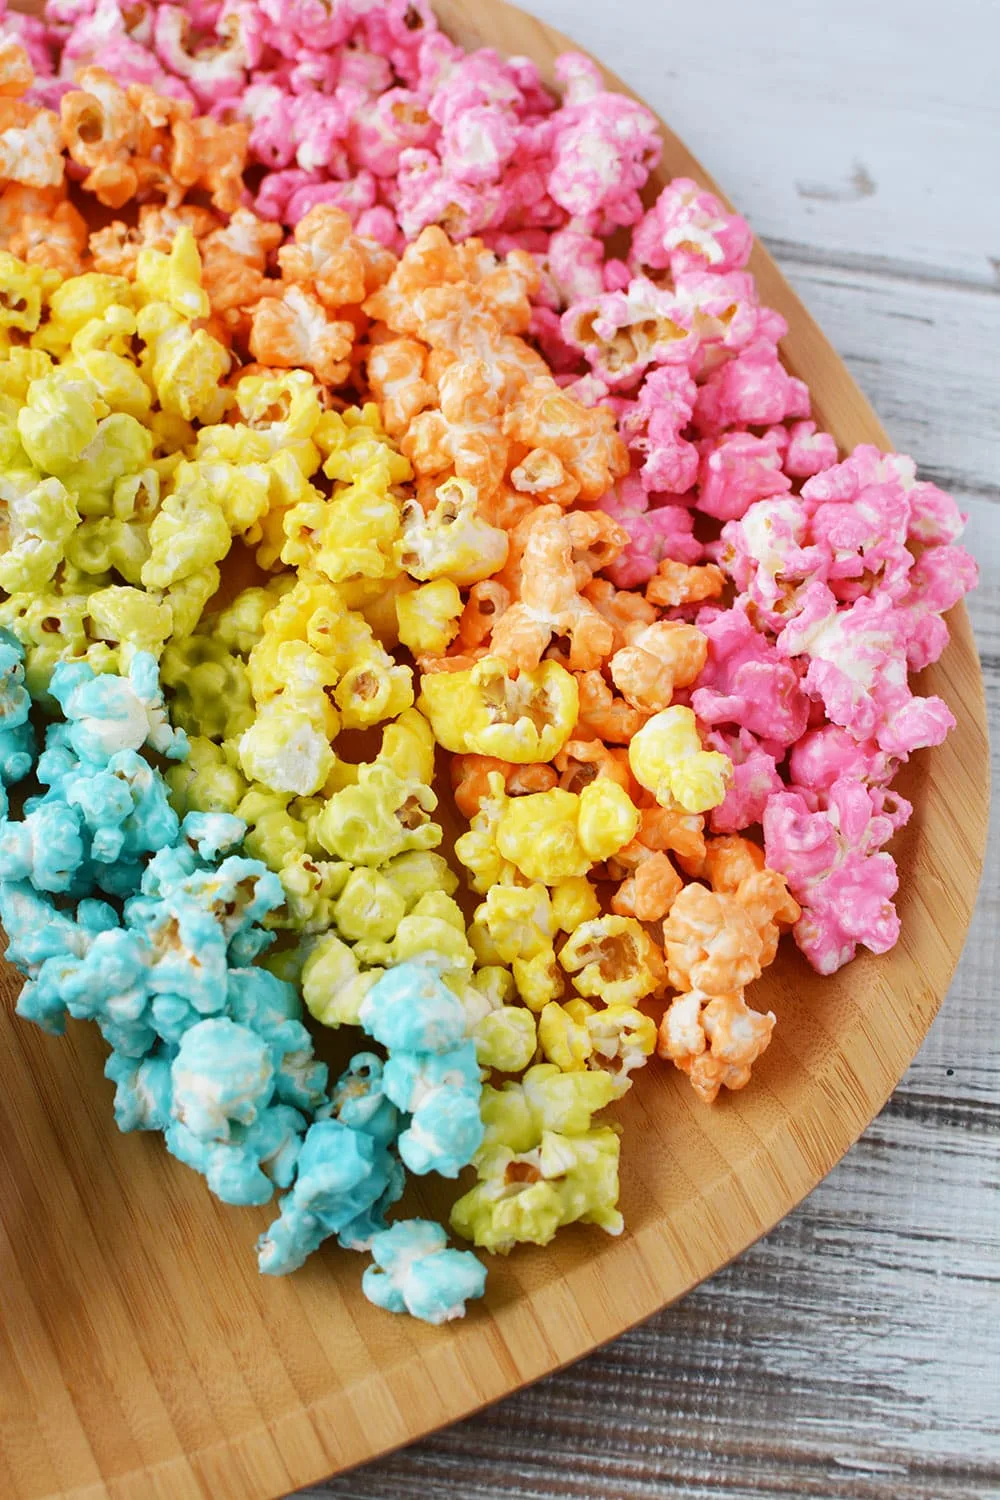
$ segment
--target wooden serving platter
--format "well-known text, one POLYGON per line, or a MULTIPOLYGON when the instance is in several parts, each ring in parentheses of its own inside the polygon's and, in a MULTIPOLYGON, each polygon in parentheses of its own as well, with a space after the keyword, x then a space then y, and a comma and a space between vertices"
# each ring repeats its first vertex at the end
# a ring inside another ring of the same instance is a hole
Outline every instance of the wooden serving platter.
MULTIPOLYGON (((625 1127, 622 1202, 628 1228, 620 1240, 586 1227, 563 1232, 552 1247, 491 1261, 487 1298, 462 1322, 436 1330, 374 1310, 361 1296, 358 1259, 332 1249, 288 1279, 259 1278, 252 1247, 269 1211, 225 1208, 152 1137, 116 1133, 99 1036, 80 1024, 57 1042, 13 1017, 20 977, 0 965, 0 1492, 5 1500, 193 1500, 266 1500, 406 1443, 573 1360, 664 1306, 737 1255, 807 1195, 875 1116, 913 1058, 948 987, 974 903, 987 832, 988 760, 982 681, 967 614, 961 607, 951 615, 952 641, 941 661, 922 675, 920 690, 945 696, 959 722, 944 746, 917 756, 901 786, 916 809, 897 846, 903 939, 885 958, 864 956, 832 978, 821 979, 788 950, 755 988, 758 1004, 776 1011, 779 1025, 749 1089, 705 1109, 676 1071, 651 1064, 617 1111, 625 1127)), ((846 449, 863 440, 889 447, 886 434, 842 363, 759 244, 751 262, 764 301, 782 312, 791 328, 782 348, 789 370, 809 383, 817 419, 846 449)), ((437 0, 442 23, 462 44, 530 55, 547 73, 567 39, 500 0, 437 0)), ((660 180, 683 173, 715 186, 666 126, 660 180)), ((442 1210, 449 1195, 429 1187, 411 1200, 415 1209, 442 1210)))

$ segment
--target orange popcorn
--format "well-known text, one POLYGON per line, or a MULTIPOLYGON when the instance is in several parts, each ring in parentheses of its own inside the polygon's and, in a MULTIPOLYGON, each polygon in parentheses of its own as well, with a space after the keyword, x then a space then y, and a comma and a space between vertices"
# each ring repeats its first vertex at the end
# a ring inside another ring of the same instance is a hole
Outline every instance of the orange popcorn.
POLYGON ((630 770, 626 751, 609 747, 598 739, 585 740, 573 738, 554 757, 554 765, 559 774, 558 784, 562 790, 578 793, 587 785, 601 776, 613 780, 632 795, 636 789, 630 770))
POLYGON ((135 84, 124 90, 101 68, 92 66, 81 69, 76 77, 80 87, 65 94, 61 102, 62 138, 71 160, 89 170, 82 187, 107 206, 117 209, 133 198, 156 192, 176 203, 182 195, 173 182, 166 164, 169 147, 167 126, 180 106, 172 101, 159 101, 151 92, 135 84))
POLYGON ((511 598, 509 590, 495 578, 476 582, 470 589, 459 623, 458 642, 464 650, 482 646, 489 636, 497 619, 510 606, 511 598))
POLYGON ((0 40, 0 97, 9 98, 20 98, 31 86, 34 80, 34 72, 28 54, 22 45, 13 36, 2 36, 0 40))
POLYGON ((691 566, 665 557, 660 562, 656 572, 647 585, 645 593, 646 599, 652 604, 664 607, 676 607, 716 597, 722 593, 725 581, 723 571, 714 564, 691 566))
POLYGON ((652 850, 636 838, 616 853, 609 863, 609 873, 621 881, 611 901, 611 910, 617 914, 633 916, 644 922, 654 922, 665 917, 683 886, 683 881, 666 853, 652 850))
POLYGON ((414 417, 399 446, 419 475, 429 475, 450 472, 474 485, 480 491, 489 493, 503 476, 506 460, 506 446, 500 437, 501 399, 491 380, 487 366, 481 361, 455 362, 443 372, 437 389, 441 409, 422 412, 414 417))
POLYGON ((65 277, 74 277, 83 271, 88 238, 87 225, 81 214, 68 200, 62 200, 49 212, 23 213, 18 228, 9 241, 9 249, 12 254, 29 264, 39 265, 59 272, 65 277))
POLYGON ((307 285, 328 308, 337 308, 350 304, 359 304, 388 280, 397 262, 390 251, 372 241, 366 241, 354 236, 349 215, 331 205, 318 204, 297 223, 292 240, 279 250, 278 259, 283 280, 307 285))
POLYGON ((265 296, 277 283, 269 283, 264 275, 268 254, 282 242, 281 226, 259 219, 246 209, 238 208, 225 226, 213 224, 198 245, 202 260, 202 283, 211 303, 213 313, 234 326, 242 321, 238 311, 249 307, 265 296))
POLYGON ((205 237, 220 226, 220 218, 208 208, 192 205, 145 204, 140 207, 137 226, 129 226, 117 219, 90 235, 89 244, 93 270, 109 275, 133 276, 140 249, 149 247, 168 254, 178 229, 190 229, 202 252, 205 237))
POLYGON ((528 520, 529 532, 520 566, 519 599, 498 619, 492 633, 491 650, 521 671, 536 667, 554 635, 568 640, 568 665, 572 671, 595 670, 610 653, 614 640, 612 627, 577 590, 577 577, 574 566, 572 529, 557 505, 541 507, 528 520))
POLYGON ((645 712, 654 713, 670 705, 675 688, 689 686, 695 681, 707 658, 708 642, 706 636, 693 626, 673 621, 662 620, 647 626, 630 627, 627 633, 628 644, 611 657, 610 670, 613 683, 632 706, 645 712))
POLYGON ((251 355, 263 365, 281 369, 301 367, 311 370, 322 383, 336 386, 345 382, 351 371, 351 356, 356 331, 353 323, 345 320, 329 320, 322 304, 299 284, 283 288, 280 296, 266 296, 250 310, 251 328, 249 343, 251 355))
POLYGON ((58 186, 64 180, 64 164, 61 152, 62 144, 59 117, 51 111, 35 107, 18 97, 0 96, 0 178, 30 187, 41 188, 58 186))
MULTIPOLYGON (((619 650, 627 644, 629 631, 636 626, 640 627, 653 624, 658 617, 658 611, 639 594, 629 590, 616 588, 608 579, 594 577, 581 591, 587 599, 614 628, 614 651, 619 650)), ((600 516, 603 512, 591 512, 587 516, 600 516)))
POLYGON ((180 115, 173 124, 173 147, 170 159, 170 171, 173 178, 183 189, 201 189, 208 193, 214 206, 224 213, 231 213, 239 207, 243 193, 243 174, 251 127, 245 122, 222 123, 209 117, 180 115))
POLYGON ((628 472, 629 460, 624 442, 618 434, 613 412, 606 406, 586 408, 560 388, 547 373, 525 385, 515 398, 504 419, 504 433, 529 450, 542 450, 561 459, 561 469, 576 485, 576 493, 561 502, 566 505, 571 499, 594 500, 606 493, 616 479, 628 472))
POLYGON ((663 925, 663 942, 670 984, 678 991, 698 990, 710 996, 728 995, 742 988, 760 975, 762 968, 763 941, 750 914, 734 895, 712 891, 696 882, 685 886, 675 898, 663 925))
POLYGON ((627 704, 624 699, 615 696, 598 669, 577 673, 580 708, 574 737, 584 738, 599 738, 611 744, 626 745, 643 725, 647 716, 627 704))
POLYGON ((668 1008, 660 1022, 657 1050, 659 1056, 673 1061, 678 1068, 687 1073, 697 1094, 706 1103, 713 1103, 721 1087, 737 1091, 749 1083, 753 1064, 768 1046, 776 1020, 773 1013, 760 1014, 747 1005, 742 990, 711 997, 695 990, 677 997, 668 1008))
POLYGON ((366 368, 369 385, 379 405, 385 430, 390 436, 399 437, 404 433, 416 415, 437 402, 437 388, 423 377, 427 349, 412 338, 391 338, 373 345, 367 355, 366 368))
POLYGON ((498 772, 503 776, 506 794, 513 797, 552 789, 557 783, 557 775, 552 767, 544 764, 516 765, 493 757, 474 754, 461 754, 451 757, 450 772, 456 807, 470 821, 479 811, 482 800, 490 795, 488 779, 492 772, 498 772))
POLYGON ((696 813, 689 813, 680 807, 670 808, 656 805, 642 809, 638 839, 650 849, 675 852, 685 871, 692 872, 688 861, 701 861, 705 858, 704 815, 696 813))

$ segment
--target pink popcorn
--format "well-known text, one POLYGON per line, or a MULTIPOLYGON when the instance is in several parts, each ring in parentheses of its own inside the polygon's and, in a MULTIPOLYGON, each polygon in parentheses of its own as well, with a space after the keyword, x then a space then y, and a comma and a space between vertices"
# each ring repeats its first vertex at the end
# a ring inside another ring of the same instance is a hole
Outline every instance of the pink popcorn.
POLYGON ((372 174, 362 171, 345 181, 325 180, 303 183, 294 190, 288 200, 285 215, 287 224, 293 227, 313 208, 322 203, 342 209, 350 218, 353 226, 359 222, 361 215, 374 207, 377 195, 377 186, 372 174))
POLYGON ((696 622, 708 640, 708 656, 692 696, 691 705, 700 721, 711 726, 726 725, 743 728, 758 737, 782 746, 792 745, 806 732, 810 704, 800 685, 799 672, 751 622, 745 606, 738 603, 729 609, 702 608, 696 622))
POLYGON ((351 91, 342 85, 337 94, 348 108, 347 137, 353 163, 381 177, 392 176, 398 171, 401 153, 408 148, 424 146, 437 137, 438 128, 418 95, 410 89, 393 88, 369 100, 360 90, 351 91))
POLYGON ((294 58, 304 48, 324 52, 345 42, 362 14, 373 6, 374 0, 339 0, 331 6, 323 0, 256 0, 259 10, 269 24, 268 41, 270 46, 285 56, 294 58))
POLYGON ((911 670, 919 671, 938 659, 949 641, 949 631, 941 615, 955 606, 978 582, 978 566, 965 548, 957 545, 929 546, 916 561, 908 576, 908 588, 900 607, 910 616, 910 632, 907 644, 907 661, 911 670))
POLYGON ((699 341, 691 328, 677 321, 678 309, 674 294, 644 279, 634 279, 626 290, 601 294, 577 303, 564 313, 562 323, 564 337, 569 345, 584 354, 593 369, 611 387, 628 387, 653 364, 687 364, 699 341))
POLYGON ((675 277, 676 318, 684 328, 689 329, 697 336, 698 364, 691 369, 695 378, 705 375, 729 354, 737 353, 753 341, 762 338, 761 315, 754 279, 748 272, 736 271, 720 274, 693 270, 675 277))
POLYGON ((899 489, 906 497, 909 510, 908 539, 921 542, 948 542, 956 540, 964 528, 965 518, 951 497, 931 483, 916 481, 914 460, 906 455, 893 453, 885 454, 873 445, 859 445, 848 458, 803 486, 804 496, 814 500, 853 500, 870 486, 887 486, 899 489))
POLYGON ((601 239, 572 228, 565 228, 552 234, 548 244, 545 268, 546 277, 555 294, 554 307, 565 308, 576 302, 601 295, 605 291, 604 268, 605 247, 601 239))
POLYGON ((775 794, 785 791, 777 767, 785 747, 756 739, 747 729, 738 729, 735 734, 714 729, 703 732, 705 747, 727 755, 734 765, 733 775, 723 802, 711 810, 709 821, 712 832, 719 834, 737 833, 761 821, 768 802, 775 794))
POLYGON ((452 238, 463 239, 499 222, 502 216, 503 194, 498 186, 473 186, 446 174, 438 158, 428 149, 410 148, 401 153, 398 183, 398 197, 394 206, 401 229, 408 240, 415 238, 423 228, 433 224, 440 225, 452 238))
POLYGON ((827 810, 811 810, 800 793, 793 791, 773 795, 763 813, 766 864, 785 875, 790 890, 804 910, 793 931, 796 943, 819 974, 831 974, 853 958, 860 943, 876 954, 888 951, 898 939, 900 924, 892 900, 899 884, 894 859, 881 849, 894 832, 893 819, 882 814, 867 787, 845 776, 831 786, 827 810))
POLYGON ((633 453, 642 456, 641 481, 648 491, 663 491, 679 494, 687 492, 694 484, 698 474, 699 455, 694 445, 680 435, 689 423, 698 389, 683 366, 667 365, 649 372, 634 403, 628 403, 619 415, 619 429, 633 453))
POLYGON ((518 148, 520 133, 516 116, 496 106, 484 104, 473 106, 449 117, 442 130, 440 151, 443 170, 465 183, 484 184, 497 182, 518 148))
POLYGON ((429 99, 428 108, 431 117, 444 128, 470 110, 486 107, 507 113, 515 120, 519 118, 524 105, 524 99, 513 74, 499 54, 493 49, 484 48, 460 57, 448 70, 429 99))
POLYGON ((814 421, 800 420, 792 424, 786 431, 787 443, 783 459, 783 470, 792 478, 809 478, 835 465, 839 459, 836 442, 831 434, 818 430, 814 421))
POLYGON ((830 720, 848 730, 859 741, 874 739, 884 752, 903 758, 916 749, 941 743, 956 721, 941 698, 913 696, 907 682, 907 646, 911 628, 910 618, 885 595, 862 596, 852 604, 838 609, 834 595, 821 584, 809 587, 809 606, 785 626, 778 641, 779 650, 788 657, 806 656, 810 662, 802 684, 808 695, 822 702, 830 720))
POLYGON ((698 444, 700 459, 698 474, 699 491, 698 510, 724 521, 738 520, 758 501, 786 493, 791 487, 791 482, 781 467, 781 454, 778 444, 770 435, 758 438, 747 432, 730 432, 698 444))
POLYGON ((603 571, 617 588, 632 589, 646 583, 656 571, 660 561, 665 557, 689 564, 695 563, 701 558, 702 546, 693 535, 693 517, 690 510, 676 504, 666 503, 649 510, 650 496, 634 471, 622 479, 598 501, 598 508, 614 518, 629 534, 629 544, 614 563, 603 571))
POLYGON ((245 84, 246 69, 251 65, 250 53, 243 39, 240 13, 234 10, 224 20, 211 43, 194 44, 191 18, 187 10, 175 5, 160 5, 154 14, 153 47, 164 67, 187 82, 199 106, 205 109, 240 92, 245 84))
POLYGON ((557 379, 573 381, 580 362, 578 352, 567 344, 563 338, 559 313, 546 306, 533 305, 528 333, 537 344, 557 379))
POLYGON ((643 212, 639 193, 662 154, 656 118, 638 102, 604 90, 600 73, 588 59, 570 53, 557 59, 555 72, 566 91, 566 103, 553 117, 555 125, 553 148, 554 165, 547 188, 552 198, 565 212, 597 233, 609 233, 619 226, 636 224, 643 212))
MULTIPOLYGON (((791 749, 789 756, 789 777, 799 793, 807 796, 813 794, 821 798, 841 778, 864 782, 870 787, 883 786, 891 780, 899 763, 880 749, 874 740, 859 741, 838 725, 826 724, 804 734, 791 749)), ((825 805, 823 800, 815 805, 825 805)))
POLYGON ((450 54, 461 56, 461 51, 440 32, 428 0, 383 0, 383 4, 366 4, 361 20, 361 31, 371 52, 385 58, 394 74, 409 88, 417 87, 421 77, 421 60, 430 42, 443 50, 445 45, 450 54))
POLYGON ((143 84, 166 96, 191 101, 195 99, 186 82, 164 64, 152 49, 154 14, 150 6, 140 5, 128 20, 116 0, 98 0, 92 8, 78 15, 63 41, 59 67, 60 75, 67 81, 73 81, 79 69, 89 65, 100 65, 123 86, 132 83, 143 84))
POLYGON ((757 502, 750 506, 740 520, 727 523, 713 552, 716 559, 755 608, 762 623, 777 631, 795 610, 803 581, 813 577, 822 587, 825 574, 825 561, 819 548, 811 546, 808 539, 808 519, 804 508, 796 497, 786 496, 757 502))
POLYGON ((699 391, 694 413, 695 426, 702 435, 712 435, 734 426, 762 426, 782 422, 788 417, 807 417, 809 413, 809 395, 804 383, 789 376, 781 365, 775 345, 758 339, 711 373, 699 391))
POLYGON ((669 269, 673 275, 708 267, 719 272, 741 269, 749 259, 753 236, 748 224, 739 216, 728 212, 716 197, 690 179, 676 177, 663 189, 653 207, 645 215, 633 233, 631 254, 633 264, 638 271, 669 269))

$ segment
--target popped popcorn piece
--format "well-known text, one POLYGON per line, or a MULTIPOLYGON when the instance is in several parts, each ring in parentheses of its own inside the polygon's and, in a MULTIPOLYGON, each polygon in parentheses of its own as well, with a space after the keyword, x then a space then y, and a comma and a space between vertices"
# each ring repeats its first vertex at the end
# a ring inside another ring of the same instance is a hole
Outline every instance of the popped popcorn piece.
POLYGON ((694 714, 690 709, 674 705, 654 714, 629 741, 629 761, 632 772, 639 784, 652 793, 660 804, 669 808, 678 805, 690 814, 704 812, 721 803, 733 774, 732 764, 724 754, 703 749, 694 714))
POLYGON ((747 432, 727 432, 700 445, 698 510, 724 521, 739 519, 758 501, 786 493, 791 487, 791 481, 781 468, 781 454, 772 435, 758 438, 747 432))
POLYGON ((552 882, 586 875, 592 864, 608 858, 634 837, 639 825, 639 814, 624 788, 604 777, 589 784, 577 795, 557 788, 512 799, 504 809, 497 824, 496 839, 498 851, 530 881, 552 882))
POLYGON ((633 917, 608 915, 579 924, 560 951, 559 960, 582 995, 600 999, 609 1005, 631 1005, 658 989, 662 983, 662 960, 659 950, 639 923, 633 917))
POLYGON ((506 561, 509 547, 507 535, 478 516, 476 490, 466 481, 457 477, 446 481, 435 489, 436 503, 428 515, 416 500, 403 505, 397 556, 400 564, 412 577, 425 581, 447 577, 458 587, 466 587, 490 576, 501 569, 506 561))
POLYGON ((417 708, 428 718, 438 743, 451 752, 490 755, 519 766, 550 760, 569 739, 577 719, 579 697, 575 678, 556 662, 543 662, 511 679, 506 662, 491 654, 467 670, 423 675, 417 708))
POLYGON ((467 1301, 482 1295, 487 1271, 469 1251, 457 1251, 447 1247, 447 1235, 441 1226, 428 1220, 414 1219, 395 1224, 372 1239, 369 1247, 375 1263, 364 1272, 362 1284, 366 1297, 376 1305, 394 1312, 404 1311, 436 1326, 464 1314, 467 1301))
POLYGON ((627 644, 613 654, 609 663, 610 675, 615 686, 633 707, 647 713, 654 713, 670 706, 676 688, 691 686, 703 671, 709 650, 709 640, 701 629, 678 622, 662 620, 653 624, 628 630, 626 634, 627 644))
POLYGON ((746 606, 738 603, 726 611, 709 607, 700 612, 697 621, 707 643, 707 655, 690 703, 699 720, 708 725, 729 725, 784 746, 796 743, 806 731, 810 705, 796 669, 766 637, 753 627, 746 606))
POLYGON ((658 1055, 673 1062, 687 1074, 696 1092, 705 1103, 713 1103, 721 1088, 739 1090, 749 1083, 753 1064, 768 1046, 776 1020, 773 1012, 761 1013, 748 1006, 741 989, 727 994, 707 994, 696 988, 675 997, 665 1012, 659 1027, 658 1055))
POLYGON ((663 946, 669 981, 673 988, 683 993, 694 991, 712 997, 730 995, 758 977, 762 970, 763 941, 750 915, 734 894, 712 891, 696 883, 690 883, 677 895, 663 924, 663 946))
POLYGON ((710 268, 721 273, 742 268, 748 260, 752 243, 752 233, 745 220, 727 210, 715 196, 688 178, 678 177, 668 183, 633 232, 631 255, 636 266, 643 270, 669 270, 673 276, 692 270, 710 268))
POLYGON ((585 1068, 604 1071, 613 1078, 615 1098, 620 1097, 632 1086, 632 1074, 646 1063, 656 1044, 656 1023, 633 1005, 615 1003, 598 1010, 582 999, 574 998, 561 1005, 553 1001, 544 1007, 538 1022, 539 1039, 544 1057, 565 1071, 575 1071, 585 1068))

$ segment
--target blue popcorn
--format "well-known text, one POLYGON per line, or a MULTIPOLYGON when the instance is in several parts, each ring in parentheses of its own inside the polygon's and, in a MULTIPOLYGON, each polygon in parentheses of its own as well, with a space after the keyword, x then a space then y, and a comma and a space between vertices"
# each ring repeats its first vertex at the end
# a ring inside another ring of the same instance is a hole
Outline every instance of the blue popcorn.
POLYGON ((438 1324, 464 1315, 466 1301, 482 1296, 485 1287, 486 1269, 471 1252, 448 1249, 446 1233, 440 1225, 427 1220, 415 1219, 395 1224, 372 1240, 370 1248, 375 1263, 364 1271, 362 1286, 365 1296, 376 1305, 393 1312, 407 1312, 423 1321, 438 1324))
POLYGON ((178 1045, 185 1032, 204 1018, 185 997, 167 993, 154 996, 149 1007, 150 1020, 158 1036, 165 1042, 172 1045, 178 1045))
POLYGON ((225 1017, 199 1021, 184 1034, 172 1064, 173 1110, 175 1118, 198 1140, 228 1140, 232 1125, 252 1126, 272 1098, 274 1087, 274 1068, 268 1044, 252 1030, 225 1017))
POLYGON ((165 1134, 167 1149, 177 1158, 203 1175, 211 1191, 224 1202, 240 1206, 261 1205, 271 1200, 275 1187, 287 1187, 293 1180, 306 1124, 305 1118, 289 1106, 277 1105, 263 1110, 251 1126, 233 1125, 227 1140, 209 1140, 199 1137, 180 1121, 173 1119, 165 1134))
POLYGON ((187 738, 183 731, 170 728, 159 683, 157 662, 149 652, 136 652, 124 677, 112 673, 97 675, 86 662, 58 663, 49 684, 49 693, 58 702, 69 724, 69 741, 80 758, 102 766, 120 750, 138 750, 147 745, 170 759, 184 759, 187 753, 187 738))
POLYGON ((200 859, 208 863, 214 863, 224 856, 240 850, 246 831, 246 823, 234 814, 215 812, 188 812, 180 826, 181 838, 194 849, 200 859))
POLYGON ((0 880, 0 919, 8 939, 7 958, 32 979, 37 977, 40 967, 48 958, 83 955, 89 946, 90 934, 38 892, 27 882, 0 880))
POLYGON ((0 881, 9 882, 29 881, 38 891, 56 893, 68 891, 84 858, 84 844, 81 832, 81 817, 76 811, 59 802, 37 806, 20 821, 5 820, 0 826, 0 881))
POLYGON ((386 971, 367 993, 360 1007, 361 1024, 368 1033, 390 1051, 425 1052, 447 1051, 465 1039, 467 1028, 465 1011, 461 1002, 430 964, 407 962, 386 971))
POLYGON ((367 1133, 353 1129, 337 1119, 319 1120, 310 1126, 303 1141, 294 1184, 281 1203, 280 1215, 258 1242, 258 1266, 263 1274, 285 1274, 298 1268, 327 1237, 345 1229, 383 1196, 389 1179, 388 1153, 367 1133))
POLYGON ((222 1010, 225 1004, 228 964, 225 935, 212 914, 193 902, 175 894, 160 901, 138 896, 126 902, 124 910, 126 926, 143 937, 153 956, 148 979, 151 992, 184 996, 202 1015, 211 1015, 222 1010))
POLYGON ((452 1179, 469 1162, 482 1141, 483 1131, 479 1108, 481 1087, 474 1043, 469 1039, 450 1052, 431 1054, 394 1053, 385 1065, 384 1084, 387 1095, 400 1108, 413 1116, 397 1142, 400 1156, 409 1170, 420 1176, 432 1171, 452 1179))
POLYGON ((171 1123, 172 1089, 171 1070, 172 1057, 169 1051, 158 1051, 140 1058, 123 1054, 113 1050, 106 1061, 104 1072, 106 1077, 115 1083, 114 1115, 117 1126, 122 1132, 155 1130, 165 1131, 171 1123))
POLYGON ((36 750, 36 741, 34 729, 30 721, 10 726, 0 725, 0 786, 5 787, 20 782, 30 773, 35 762, 36 750))
POLYGON ((371 1052, 362 1052, 354 1055, 330 1092, 329 1115, 352 1128, 369 1134, 381 1144, 388 1146, 395 1140, 399 1130, 399 1114, 384 1088, 384 1068, 382 1060, 371 1052))
POLYGON ((5 629, 0 631, 0 729, 11 729, 25 724, 28 719, 31 705, 30 696, 24 684, 24 651, 19 641, 5 629))
POLYGON ((387 1176, 386 1187, 375 1201, 337 1232, 337 1241, 342 1249, 358 1252, 367 1250, 376 1235, 385 1231, 388 1226, 387 1213, 403 1195, 406 1179, 403 1167, 397 1157, 387 1152, 384 1159, 387 1176))

